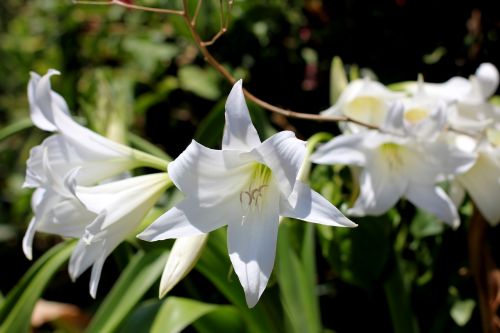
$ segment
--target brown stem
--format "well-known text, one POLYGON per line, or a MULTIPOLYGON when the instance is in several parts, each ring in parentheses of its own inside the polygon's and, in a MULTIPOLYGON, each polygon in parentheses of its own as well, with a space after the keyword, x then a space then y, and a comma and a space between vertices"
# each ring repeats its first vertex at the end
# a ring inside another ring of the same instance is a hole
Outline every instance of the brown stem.
POLYGON ((490 247, 487 241, 486 235, 489 229, 489 225, 485 219, 476 208, 471 219, 468 238, 469 256, 471 271, 475 281, 478 294, 479 303, 482 325, 484 333, 500 333, 500 319, 497 313, 500 302, 500 271, 496 266, 492 256, 490 247))

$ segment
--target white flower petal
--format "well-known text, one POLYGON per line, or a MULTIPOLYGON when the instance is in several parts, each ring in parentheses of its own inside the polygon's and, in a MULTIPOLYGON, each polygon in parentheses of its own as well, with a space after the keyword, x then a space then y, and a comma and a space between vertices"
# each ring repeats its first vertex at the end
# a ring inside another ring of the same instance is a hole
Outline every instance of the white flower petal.
POLYGON ((271 169, 278 182, 280 188, 283 194, 287 197, 292 191, 300 168, 304 160, 306 152, 305 146, 305 142, 296 138, 294 133, 289 131, 283 131, 274 135, 265 141, 259 146, 251 151, 248 155, 254 156, 257 160, 271 169))
POLYGON ((347 227, 355 227, 357 225, 344 216, 336 207, 323 197, 308 186, 300 181, 297 182, 292 193, 287 200, 282 200, 281 205, 280 215, 310 222, 332 226, 347 227))
POLYGON ((137 226, 142 218, 158 199, 165 189, 170 181, 166 173, 159 173, 134 177, 92 187, 76 187, 76 195, 87 209, 97 214, 107 210, 106 217, 99 226, 100 229, 106 229, 110 224, 117 223, 130 224, 137 226))
POLYGON ((497 225, 500 221, 500 206, 499 202, 500 194, 500 186, 499 182, 500 176, 500 164, 497 158, 484 152, 481 152, 478 157, 476 164, 467 172, 457 177, 458 181, 464 186, 481 213, 492 226, 497 225))
POLYGON ((226 104, 226 112, 225 114, 226 122, 222 144, 222 149, 247 150, 257 147, 261 142, 257 132, 251 120, 250 116, 244 97, 242 86, 242 80, 238 80, 234 85, 228 97, 226 104))
POLYGON ((456 207, 451 200, 440 187, 429 185, 412 183, 410 184, 406 193, 406 198, 416 206, 435 215, 444 222, 455 228, 459 227, 460 221, 456 207))
MULTIPOLYGON (((92 240, 90 235, 83 235, 81 239, 78 242, 75 248, 72 253, 69 263, 68 267, 68 271, 71 279, 74 281, 97 260, 105 252, 104 239, 92 240)), ((98 216, 94 222, 97 222, 105 217, 104 214, 98 216)))
POLYGON ((29 225, 24 236, 22 241, 22 245, 23 251, 27 259, 32 260, 32 246, 34 235, 36 231, 37 221, 35 217, 33 217, 30 221, 29 225))
POLYGON ((475 154, 466 152, 457 148, 453 145, 448 144, 442 141, 438 141, 436 142, 431 142, 423 143, 423 151, 425 155, 426 162, 430 165, 434 165, 438 173, 446 175, 454 175, 463 173, 469 169, 474 165, 476 158, 475 154))
MULTIPOLYGON (((251 164, 241 162, 241 165, 231 165, 231 169, 226 161, 230 156, 240 154, 235 151, 227 151, 213 150, 205 147, 194 141, 193 141, 179 157, 168 165, 168 173, 174 184, 184 193, 193 200, 197 200, 200 205, 207 206, 215 205, 229 197, 238 197, 242 187, 245 185, 251 173, 251 164)), ((232 160, 236 163, 237 158, 233 156, 232 160)))
POLYGON ((202 252, 207 240, 208 236, 206 233, 198 236, 187 237, 183 237, 176 240, 170 252, 161 278, 159 290, 159 297, 162 298, 189 273, 196 263, 202 252))
POLYGON ((400 197, 405 193, 408 182, 402 175, 396 173, 392 173, 390 168, 383 156, 376 156, 361 173, 360 182, 360 194, 355 203, 354 207, 349 210, 349 214, 356 216, 371 215, 380 215, 384 213, 396 204, 400 197))
POLYGON ((362 145, 365 138, 365 132, 351 135, 341 135, 320 146, 311 156, 311 161, 317 164, 341 164, 363 166, 366 162, 366 157, 362 150, 362 145))
POLYGON ((101 274, 104 263, 107 257, 107 255, 101 255, 94 263, 92 267, 91 276, 89 284, 89 289, 91 297, 95 299, 96 297, 97 289, 101 274))
POLYGON ((499 83, 499 73, 497 68, 493 64, 489 63, 482 63, 478 68, 475 75, 478 81, 480 86, 481 94, 484 99, 485 100, 491 96, 495 93, 498 87, 499 83))
POLYGON ((111 151, 107 149, 103 150, 101 146, 92 145, 85 137, 80 138, 77 140, 59 134, 49 137, 41 144, 47 151, 49 161, 51 168, 54 172, 60 178, 64 177, 68 172, 76 167, 80 167, 80 172, 78 173, 77 182, 82 185, 92 185, 98 182, 124 172, 139 165, 137 161, 133 159, 132 149, 128 148, 128 153, 121 151, 111 151))
POLYGON ((189 237, 207 233, 228 224, 228 221, 239 219, 241 215, 239 202, 230 201, 217 205, 219 206, 202 207, 196 201, 186 198, 157 219, 140 234, 137 237, 143 240, 150 241, 154 241, 182 237, 189 237))
POLYGON ((41 186, 44 181, 43 160, 43 152, 44 150, 43 145, 36 146, 31 149, 29 157, 27 161, 27 164, 25 180, 23 184, 23 188, 35 188, 41 186))
POLYGON ((228 248, 231 261, 237 275, 244 290, 247 304, 250 308, 254 307, 265 289, 273 268, 276 250, 277 234, 279 222, 279 195, 276 186, 269 186, 268 190, 260 210, 249 210, 247 214, 239 221, 231 221, 228 225, 228 248))
POLYGON ((57 129, 54 123, 52 112, 50 111, 52 103, 51 98, 50 82, 49 80, 51 75, 60 74, 56 71, 50 70, 45 76, 44 80, 36 73, 31 72, 31 78, 29 82, 27 91, 30 108, 30 115, 33 122, 40 129, 52 132, 57 130, 57 129), (39 98, 41 98, 41 103, 43 107, 40 106, 39 98), (47 90, 47 83, 48 85, 48 93, 47 90), (47 104, 50 107, 47 109, 47 104))

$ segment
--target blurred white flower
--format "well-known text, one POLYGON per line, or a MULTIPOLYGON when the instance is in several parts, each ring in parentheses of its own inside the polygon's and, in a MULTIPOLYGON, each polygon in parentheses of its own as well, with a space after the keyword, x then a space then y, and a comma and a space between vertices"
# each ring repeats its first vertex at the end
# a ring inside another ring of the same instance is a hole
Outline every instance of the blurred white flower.
POLYGON ((417 142, 411 138, 385 134, 375 131, 369 131, 351 135, 342 135, 319 147, 310 159, 315 163, 322 164, 345 164, 363 167, 360 177, 360 194, 353 207, 348 212, 354 216, 377 215, 383 214, 396 204, 401 197, 405 197, 416 206, 433 214, 451 226, 455 227, 459 226, 459 217, 455 206, 446 194, 436 183, 448 176, 465 172, 474 162, 474 155, 463 152, 441 141, 417 142))
POLYGON ((490 63, 483 63, 478 68, 475 74, 468 79, 461 77, 454 77, 447 81, 439 84, 433 83, 418 83, 407 85, 408 91, 412 93, 423 90, 427 96, 445 100, 454 103, 454 107, 451 107, 448 114, 449 124, 456 129, 472 132, 477 132, 484 129, 493 122, 500 120, 500 113, 492 104, 488 103, 488 98, 492 96, 498 88, 499 82, 499 73, 496 67, 490 63))
MULTIPOLYGON (((360 80, 355 80, 349 83, 335 104, 325 111, 320 113, 324 115, 345 115, 352 119, 375 126, 381 126, 393 101, 405 96, 403 94, 391 91, 379 82, 373 81, 369 78, 365 78, 360 80)), ((363 128, 349 122, 348 127, 350 131, 357 132, 363 128)))
POLYGON ((274 264, 278 228, 280 215, 333 226, 356 226, 341 214, 331 203, 309 188, 309 186, 296 179, 305 155, 305 142, 296 139, 293 133, 286 131, 278 133, 262 143, 252 123, 244 98, 241 81, 237 81, 233 88, 226 103, 226 123, 221 150, 209 149, 193 141, 181 155, 168 166, 169 174, 174 184, 185 194, 186 198, 155 221, 137 237, 148 241, 152 241, 198 235, 209 232, 228 224, 228 250, 233 267, 244 289, 247 303, 249 307, 255 306, 266 286, 274 264))

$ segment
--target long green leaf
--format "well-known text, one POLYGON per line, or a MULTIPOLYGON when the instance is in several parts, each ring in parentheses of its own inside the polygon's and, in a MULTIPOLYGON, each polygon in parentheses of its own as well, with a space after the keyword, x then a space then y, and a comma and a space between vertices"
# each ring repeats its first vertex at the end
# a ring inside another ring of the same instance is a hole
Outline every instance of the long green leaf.
POLYGON ((205 315, 192 324, 199 333, 228 332, 244 332, 246 331, 244 323, 237 308, 234 306, 224 305, 226 306, 219 306, 213 311, 205 315))
POLYGON ((1 141, 12 135, 13 135, 21 131, 29 128, 33 126, 33 124, 30 118, 23 118, 7 126, 0 129, 0 141, 1 141))
POLYGON ((165 332, 174 333, 180 332, 202 316, 217 309, 218 305, 209 304, 197 301, 191 299, 175 297, 171 296, 164 302, 154 321, 150 333, 161 333, 165 332))
POLYGON ((68 241, 54 247, 43 255, 30 269, 23 277, 12 291, 10 292, 5 301, 0 312, 0 316, 2 323, 0 327, 0 333, 21 332, 29 332, 31 315, 35 305, 46 286, 54 274, 69 257, 75 244, 75 241, 68 241))
MULTIPOLYGON (((278 246, 278 280, 281 292, 281 297, 290 328, 294 332, 310 332, 312 333, 321 331, 321 320, 319 314, 318 298, 315 292, 316 287, 314 281, 315 267, 314 263, 315 257, 310 247, 314 245, 313 237, 314 235, 313 230, 306 229, 305 238, 305 242, 302 251, 302 262, 299 258, 291 246, 290 235, 290 226, 285 223, 280 226, 278 246)), ((306 228, 311 226, 306 225, 306 228)))
POLYGON ((151 154, 155 156, 163 159, 167 161, 171 161, 172 160, 170 156, 163 151, 162 149, 141 137, 140 136, 130 132, 127 135, 127 139, 129 140, 131 144, 140 150, 151 154))
POLYGON ((142 297, 160 277, 168 255, 168 251, 160 248, 151 251, 147 253, 139 252, 132 259, 99 308, 92 321, 86 331, 87 333, 113 332, 117 329, 136 304, 139 302, 142 297))

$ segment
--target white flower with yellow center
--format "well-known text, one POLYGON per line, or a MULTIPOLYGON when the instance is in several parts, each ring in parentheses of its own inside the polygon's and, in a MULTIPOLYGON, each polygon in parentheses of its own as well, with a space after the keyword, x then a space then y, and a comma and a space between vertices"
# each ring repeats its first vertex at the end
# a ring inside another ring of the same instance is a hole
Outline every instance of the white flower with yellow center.
POLYGON ((447 176, 464 172, 474 163, 474 156, 455 149, 441 141, 417 143, 411 139, 394 136, 374 131, 370 131, 351 135, 342 135, 321 146, 311 157, 312 162, 320 164, 345 164, 363 167, 360 177, 360 194, 353 207, 348 212, 354 216, 377 215, 383 214, 396 204, 401 197, 405 197, 416 206, 433 214, 451 226, 456 227, 460 224, 456 208, 444 191, 435 184, 447 176))
POLYGON ((278 228, 280 215, 333 226, 356 226, 345 217, 329 202, 296 178, 305 156, 305 146, 303 141, 297 139, 293 133, 288 131, 280 132, 262 143, 252 123, 243 95, 241 80, 234 85, 226 104, 226 124, 221 151, 209 149, 193 141, 179 157, 168 165, 169 174, 174 184, 185 194, 186 198, 155 221, 144 231, 138 237, 144 240, 152 241, 203 234, 226 225, 228 226, 228 248, 231 261, 245 293, 247 303, 249 307, 254 307, 266 286, 274 264, 278 228))
POLYGON ((493 105, 488 102, 488 98, 494 94, 498 87, 500 78, 497 68, 492 63, 483 63, 478 68, 475 73, 468 79, 461 77, 454 77, 443 83, 424 83, 420 82, 407 85, 408 91, 412 93, 422 90, 430 97, 441 99, 455 103, 453 107, 449 109, 448 116, 449 124, 456 129, 472 132, 477 132, 484 129, 493 122, 500 120, 500 115, 493 105))

